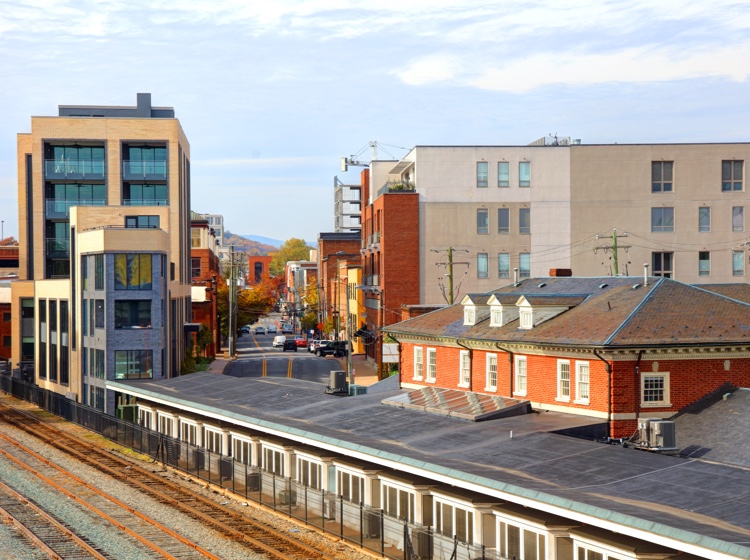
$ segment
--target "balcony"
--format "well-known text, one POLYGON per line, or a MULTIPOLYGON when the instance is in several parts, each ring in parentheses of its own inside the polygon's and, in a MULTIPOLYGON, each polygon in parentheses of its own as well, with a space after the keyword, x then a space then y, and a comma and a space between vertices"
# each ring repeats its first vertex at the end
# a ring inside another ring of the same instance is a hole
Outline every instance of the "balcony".
POLYGON ((122 161, 122 177, 124 181, 163 181, 167 180, 168 161, 135 160, 122 161))
POLYGON ((69 217, 69 210, 71 206, 102 206, 106 205, 107 201, 103 199, 77 200, 46 199, 45 202, 45 216, 49 219, 59 218, 60 219, 69 217))
POLYGON ((367 236, 364 249, 365 253, 375 252, 380 250, 380 233, 379 231, 367 236))
POLYGON ((155 199, 123 199, 122 204, 125 206, 168 206, 168 200, 164 199, 163 200, 155 199))
POLYGON ((105 177, 105 161, 80 160, 44 160, 45 179, 50 180, 72 180, 103 181, 105 177))
POLYGON ((48 258, 68 258, 70 251, 70 239, 64 238, 46 238, 45 240, 46 254, 48 258))
POLYGON ((408 181, 404 181, 394 182, 389 181, 378 190, 376 198, 383 194, 390 193, 397 193, 406 192, 408 193, 415 192, 415 183, 408 181))

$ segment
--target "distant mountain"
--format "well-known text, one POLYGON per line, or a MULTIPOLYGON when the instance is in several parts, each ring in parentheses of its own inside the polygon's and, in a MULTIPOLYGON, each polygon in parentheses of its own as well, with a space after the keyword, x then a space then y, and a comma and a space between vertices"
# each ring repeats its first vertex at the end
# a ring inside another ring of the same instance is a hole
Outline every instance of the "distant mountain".
POLYGON ((284 242, 280 240, 264 237, 265 236, 239 234, 240 236, 253 241, 260 243, 260 244, 272 246, 278 248, 282 246, 284 242))
MULTIPOLYGON (((247 237, 234 234, 230 230, 225 230, 224 235, 224 245, 229 246, 235 246, 235 250, 243 252, 249 255, 265 255, 279 251, 278 250, 278 246, 264 243, 249 239, 247 237)), ((264 240, 268 238, 260 238, 264 240)))

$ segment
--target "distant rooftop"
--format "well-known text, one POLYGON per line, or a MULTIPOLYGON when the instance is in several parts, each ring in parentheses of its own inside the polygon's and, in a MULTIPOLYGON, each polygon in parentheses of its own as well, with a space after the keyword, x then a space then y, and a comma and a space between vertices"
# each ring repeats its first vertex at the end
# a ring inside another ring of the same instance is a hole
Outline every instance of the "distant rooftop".
POLYGON ((175 113, 173 107, 153 107, 151 104, 151 93, 137 93, 137 106, 95 106, 73 105, 58 105, 59 116, 64 117, 94 117, 117 118, 175 118, 175 113))

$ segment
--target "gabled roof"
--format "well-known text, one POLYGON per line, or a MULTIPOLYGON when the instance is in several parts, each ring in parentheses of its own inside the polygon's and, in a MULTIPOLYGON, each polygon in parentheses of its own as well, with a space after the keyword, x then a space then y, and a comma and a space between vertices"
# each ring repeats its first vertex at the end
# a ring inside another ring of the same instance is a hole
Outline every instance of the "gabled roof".
POLYGON ((559 278, 530 279, 489 292, 504 303, 523 296, 530 301, 548 301, 558 305, 576 305, 557 316, 529 330, 520 329, 517 319, 501 327, 491 327, 488 320, 477 321, 475 325, 463 325, 462 306, 456 305, 386 327, 386 331, 397 336, 423 336, 555 345, 609 347, 750 344, 750 305, 700 288, 665 278, 650 278, 646 286, 642 277, 620 277, 586 278, 563 277, 559 278))
POLYGON ((488 305, 488 301, 492 294, 484 293, 471 293, 465 295, 461 302, 462 305, 467 305, 484 306, 488 305))

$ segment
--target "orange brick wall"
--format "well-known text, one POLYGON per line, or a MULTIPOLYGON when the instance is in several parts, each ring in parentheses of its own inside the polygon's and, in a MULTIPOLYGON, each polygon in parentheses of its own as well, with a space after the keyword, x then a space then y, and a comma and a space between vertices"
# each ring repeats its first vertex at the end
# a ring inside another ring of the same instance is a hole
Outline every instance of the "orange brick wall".
MULTIPOLYGON (((741 387, 750 387, 750 358, 729 359, 729 370, 725 369, 725 359, 658 360, 658 372, 669 372, 669 407, 641 407, 640 378, 636 381, 636 360, 612 362, 612 414, 634 414, 638 417, 673 414, 694 403, 727 383, 741 387)), ((444 347, 427 344, 401 343, 401 381, 408 384, 431 386, 506 396, 511 396, 510 383, 510 365, 507 353, 499 351, 472 350, 471 388, 459 387, 459 359, 462 348, 444 347), (486 357, 488 353, 496 353, 498 363, 497 392, 486 390, 486 357), (436 348, 437 366, 436 383, 427 383, 427 348, 436 348), (424 348, 424 377, 422 381, 414 380, 414 346, 424 348)), ((560 357, 571 363, 570 401, 557 401, 557 356, 527 355, 527 394, 523 398, 536 403, 566 407, 572 414, 578 411, 593 411, 603 414, 608 412, 609 381, 605 363, 594 356, 576 358, 560 357), (589 365, 589 405, 576 403, 576 361, 587 361, 589 365)), ((613 421, 611 437, 628 437, 635 431, 637 419, 613 421)), ((640 364, 641 375, 654 371, 653 360, 642 360, 640 364)))

